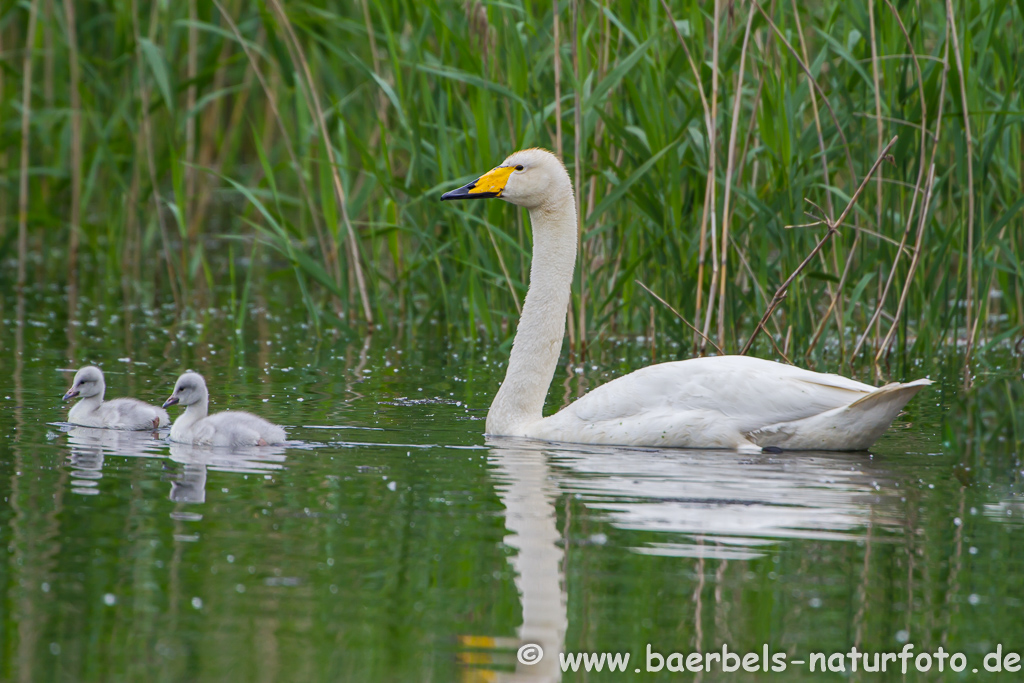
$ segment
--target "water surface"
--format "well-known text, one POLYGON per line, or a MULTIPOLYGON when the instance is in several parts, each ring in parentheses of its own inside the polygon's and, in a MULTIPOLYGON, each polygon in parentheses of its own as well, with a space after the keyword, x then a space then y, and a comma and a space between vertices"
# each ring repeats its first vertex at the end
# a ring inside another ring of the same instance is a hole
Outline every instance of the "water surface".
MULTIPOLYGON (((84 300, 74 325, 53 293, 36 293, 22 306, 5 299, 0 338, 0 538, 7 557, 0 563, 0 679, 26 681, 311 681, 838 680, 793 664, 784 674, 643 672, 647 645, 663 654, 716 650, 784 652, 793 661, 814 652, 933 650, 940 646, 971 658, 965 673, 844 674, 860 680, 956 680, 1000 675, 970 672, 991 649, 1024 652, 1024 505, 1018 497, 1023 396, 1019 358, 988 361, 970 398, 958 398, 958 368, 937 357, 905 370, 890 368, 893 380, 928 373, 940 383, 919 395, 871 454, 811 453, 747 456, 727 452, 576 447, 482 438, 483 417, 503 373, 506 350, 490 343, 425 334, 317 335, 300 319, 255 306, 240 336, 219 310, 177 325, 174 310, 113 310, 84 300), (247 408, 287 427, 292 445, 235 452, 168 444, 161 434, 125 433, 69 427, 60 400, 76 367, 89 361, 105 369, 109 396, 132 395, 157 404, 169 395, 178 372, 191 368, 207 375, 214 409, 247 408), (630 673, 559 673, 557 652, 630 652, 630 673), (517 663, 516 650, 528 642, 548 652, 537 665, 517 663)), ((548 402, 552 410, 586 389, 648 362, 649 345, 608 341, 585 364, 560 368, 548 402)))

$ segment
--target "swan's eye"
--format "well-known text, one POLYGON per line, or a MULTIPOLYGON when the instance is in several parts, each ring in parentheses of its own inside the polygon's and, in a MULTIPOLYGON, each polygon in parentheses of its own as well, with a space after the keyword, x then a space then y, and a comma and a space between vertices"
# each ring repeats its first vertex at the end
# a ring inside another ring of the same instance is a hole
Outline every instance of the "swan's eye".
POLYGON ((516 171, 520 171, 524 170, 524 169, 523 165, 517 165, 515 168, 516 171))

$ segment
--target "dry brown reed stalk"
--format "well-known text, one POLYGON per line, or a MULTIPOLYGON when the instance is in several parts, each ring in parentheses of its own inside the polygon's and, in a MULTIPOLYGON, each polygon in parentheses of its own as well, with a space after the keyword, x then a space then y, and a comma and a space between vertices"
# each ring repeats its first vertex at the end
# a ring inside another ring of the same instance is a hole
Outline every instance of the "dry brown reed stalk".
POLYGON ((18 243, 17 287, 20 295, 26 281, 27 239, 29 191, 28 173, 29 159, 31 111, 33 53, 34 49, 39 0, 32 0, 29 9, 29 15, 22 69, 23 79, 20 158, 19 171, 18 243))
POLYGON ((138 214, 137 210, 141 184, 141 163, 139 159, 141 146, 142 131, 140 127, 135 134, 135 143, 132 155, 132 177, 130 186, 124 206, 125 216, 125 236, 122 254, 123 264, 121 282, 124 301, 131 301, 131 285, 140 281, 140 273, 141 267, 140 260, 138 214))
MULTIPOLYGON (((612 30, 606 10, 599 21, 603 23, 598 51, 597 74, 594 82, 600 83, 608 73, 611 57, 611 50, 610 46, 612 30)), ((590 237, 583 246, 586 251, 584 259, 590 269, 594 270, 606 264, 609 246, 606 241, 600 237, 590 237)), ((605 128, 604 117, 598 117, 594 127, 592 144, 588 146, 591 168, 597 168, 600 162, 599 151, 604 138, 605 128)), ((587 195, 581 221, 583 226, 589 222, 596 204, 596 194, 600 178, 598 174, 591 174, 587 180, 587 195)), ((603 105, 604 112, 609 115, 612 111, 613 97, 607 96, 603 105)), ((593 229, 599 235, 603 222, 603 214, 598 219, 593 229)), ((598 319, 603 309, 592 311, 591 321, 598 319)), ((610 192, 611 182, 606 182, 605 197, 610 192)), ((601 7, 608 10, 608 0, 603 0, 601 7)), ((620 30, 618 36, 620 47, 623 36, 620 30)), ((595 330, 599 336, 600 330, 595 330)))
MULTIPOLYGON (((611 26, 606 12, 603 18, 601 45, 595 82, 600 83, 607 73, 610 60, 610 48, 611 26)), ((605 126, 603 118, 599 117, 595 123, 590 163, 593 168, 597 167, 599 163, 598 151, 602 142, 605 126)), ((597 176, 593 174, 589 179, 588 191, 584 222, 589 218, 596 204, 597 176)), ((607 114, 611 111, 612 98, 610 96, 605 99, 604 107, 607 114)), ((607 10, 607 0, 604 1, 603 7, 607 10)))
POLYGON ((945 101, 946 86, 948 82, 950 42, 949 38, 950 26, 947 21, 944 53, 942 61, 943 67, 938 100, 939 104, 935 119, 935 128, 930 160, 929 179, 926 183, 926 191, 921 210, 915 254, 911 264, 911 269, 905 281, 896 312, 888 333, 877 351, 875 358, 876 362, 887 351, 890 341, 895 333, 906 302, 912 277, 917 268, 916 259, 920 259, 920 251, 924 226, 929 210, 932 196, 934 171, 941 137, 941 130, 945 101))
MULTIPOLYGON (((695 84, 701 101, 705 119, 705 126, 709 141, 713 134, 714 122, 698 69, 687 44, 675 21, 667 0, 661 0, 662 5, 684 52, 694 77, 695 84)), ((705 185, 705 194, 701 220, 700 235, 700 244, 698 254, 698 268, 695 318, 699 320, 701 313, 706 249, 707 245, 707 231, 709 210, 715 201, 712 192, 713 186, 710 182, 705 185)), ((713 145, 708 152, 713 155, 713 145)), ((712 162, 709 157, 709 167, 712 162)))
MULTIPOLYGON (((6 223, 8 214, 7 207, 7 197, 6 184, 0 184, 0 241, 5 238, 7 227, 6 223)), ((4 70, 0 68, 0 110, 4 110, 5 91, 5 85, 4 70)), ((7 152, 6 147, 0 151, 0 168, 8 168, 7 152)), ((4 30, 0 26, 0 54, 4 54, 4 30)), ((2 313, 2 308, 0 308, 0 313, 2 313)))
MULTIPOLYGON (((826 107, 840 137, 849 172, 851 179, 856 177, 850 147, 836 114, 830 102, 813 76, 808 64, 803 60, 768 14, 756 0, 751 0, 767 21, 780 41, 786 46, 808 77, 808 81, 821 97, 826 107)), ((859 240, 859 233, 856 214, 854 220, 855 236, 847 257, 839 282, 835 289, 835 293, 812 341, 811 350, 819 338, 829 317, 839 302, 840 297, 853 260, 856 245, 859 240)), ((758 333, 755 329, 754 337, 758 333)), ((840 336, 842 331, 840 324, 840 336)))
MULTIPOLYGON (((140 102, 142 117, 141 135, 151 184, 151 192, 163 247, 165 261, 168 273, 168 283, 177 308, 181 309, 183 304, 182 295, 178 288, 179 283, 175 271, 163 215, 164 202, 161 195, 153 148, 151 121, 149 114, 149 96, 142 51, 142 43, 138 20, 137 0, 132 0, 131 6, 133 35, 135 43, 136 65, 139 82, 140 102)), ((150 37, 155 33, 157 5, 153 5, 151 10, 150 37)))
POLYGON ((722 283, 718 311, 718 339, 724 346, 725 326, 725 288, 728 248, 730 236, 730 204, 733 174, 735 164, 736 140, 738 132, 742 97, 743 78, 745 71, 745 64, 754 15, 754 8, 751 4, 748 14, 733 97, 733 109, 728 144, 723 202, 721 261, 719 276, 722 283))
POLYGON ((700 336, 705 341, 711 345, 720 354, 724 355, 724 351, 711 339, 703 334, 699 329, 692 324, 673 307, 670 304, 639 280, 635 280, 635 283, 641 287, 662 304, 666 307, 678 318, 696 334, 700 336))
POLYGON ((561 73, 559 5, 559 0, 553 0, 553 42, 554 46, 553 55, 554 84, 555 92, 555 114, 556 132, 555 137, 557 156, 564 161, 563 137, 562 128, 561 89, 561 73))
MULTIPOLYGON (((697 288, 695 299, 695 320, 700 321, 703 305, 703 293, 705 264, 708 240, 707 232, 708 222, 708 210, 710 202, 711 184, 706 182, 703 202, 703 206, 699 236, 698 261, 697 288)), ((712 289, 709 293, 709 299, 714 296, 713 288, 717 280, 712 276, 712 289)), ((712 261, 714 268, 717 268, 717 263, 712 261)), ((700 347, 695 338, 695 346, 700 347)))
POLYGON ((782 42, 797 61, 801 68, 808 77, 808 81, 819 94, 827 108, 842 142, 851 178, 856 177, 849 143, 841 126, 837 116, 830 102, 811 72, 809 65, 802 60, 799 55, 770 16, 756 0, 751 0, 755 6, 772 28, 778 38, 782 42))
POLYGON ((888 332, 877 351, 874 359, 876 364, 885 353, 896 330, 906 302, 912 280, 919 264, 923 247, 923 236, 934 186, 935 165, 934 161, 930 167, 925 189, 925 195, 919 220, 913 256, 911 262, 894 316, 888 332))
MULTIPOLYGON (((739 156, 739 166, 735 174, 736 178, 743 178, 746 167, 748 152, 754 129, 757 123, 757 116, 751 115, 744 140, 743 149, 739 156)), ((751 112, 757 112, 759 105, 764 83, 764 80, 758 69, 757 84, 757 88, 753 97, 750 108, 751 112)), ((752 186, 756 185, 756 172, 751 183, 752 186)), ((753 67, 757 70, 756 62, 753 67)))
MULTIPOLYGON (((703 332, 705 337, 709 334, 711 321, 714 311, 716 288, 720 293, 725 291, 724 273, 721 272, 717 250, 717 150, 718 97, 719 85, 719 56, 721 0, 714 0, 712 24, 712 70, 710 124, 708 130, 708 144, 709 159, 707 179, 711 221, 712 271, 711 287, 709 292, 703 332)), ((722 253, 720 258, 724 261, 727 253, 722 253)), ((724 340, 720 337, 719 342, 724 344, 724 340)))
MULTIPOLYGON (((860 112, 851 112, 852 116, 860 118, 880 119, 885 122, 917 129, 922 132, 926 137, 931 137, 930 132, 923 128, 921 124, 901 118, 886 116, 879 117, 872 114, 867 114, 860 112)), ((901 181, 889 178, 885 178, 884 183, 900 183, 901 181)), ((920 56, 914 55, 913 56, 920 59, 920 56)), ((910 186, 908 183, 906 186, 910 186)), ((907 55, 909 57, 912 55, 907 55)))
POLYGON ((587 249, 583 239, 583 217, 581 211, 582 189, 584 180, 583 151, 582 97, 579 45, 579 28, 582 0, 572 0, 572 58, 575 83, 574 90, 574 149, 575 171, 573 175, 574 187, 574 198, 577 220, 577 242, 580 246, 578 253, 579 265, 578 269, 580 286, 578 316, 579 354, 580 359, 585 358, 587 341, 586 321, 587 277, 591 264, 587 256, 587 249))
MULTIPOLYGON (((370 9, 370 0, 362 0, 361 4, 364 23, 367 32, 373 71, 378 77, 384 79, 381 70, 381 61, 378 50, 370 9)), ((377 131, 387 128, 387 106, 386 95, 383 90, 378 88, 378 94, 376 106, 378 119, 381 121, 381 125, 377 127, 377 131)))
MULTIPOLYGON (((883 127, 881 106, 876 29, 876 22, 874 12, 874 0, 868 0, 869 30, 873 91, 873 97, 875 105, 876 140, 878 150, 881 151, 883 136, 883 127)), ((876 229, 882 232, 883 202, 883 174, 880 170, 876 177, 876 229)), ((875 343, 877 344, 880 331, 879 320, 876 316, 875 321, 875 343)), ((884 304, 884 296, 880 282, 878 296, 880 310, 884 304)))
POLYGON ((68 267, 69 280, 73 285, 77 280, 78 253, 81 227, 82 145, 81 110, 81 99, 79 89, 80 71, 79 73, 77 30, 73 0, 63 0, 67 29, 69 72, 71 140, 71 201, 69 226, 68 267))
MULTIPOLYGON (((612 31, 607 10, 602 17, 603 23, 601 45, 599 53, 596 82, 601 83, 608 72, 611 59, 611 51, 610 47, 612 31)), ((604 265, 608 250, 606 242, 598 238, 591 238, 587 244, 587 260, 592 269, 598 263, 604 265)), ((599 150, 602 143, 605 130, 604 117, 598 117, 594 129, 593 142, 590 147, 591 168, 597 168, 599 164, 599 150)), ((592 174, 589 178, 587 198, 583 221, 584 225, 589 221, 596 204, 596 194, 599 178, 598 174, 592 174)), ((609 115, 612 111, 613 98, 609 96, 604 100, 604 112, 609 115)), ((595 232, 599 233, 603 224, 603 216, 599 216, 597 223, 594 227, 595 232)), ((611 192, 611 182, 606 182, 605 197, 611 192)), ((594 311, 593 319, 599 318, 601 311, 594 311)), ((620 46, 624 35, 619 31, 618 38, 620 46)), ((608 10, 608 0, 604 0, 602 7, 608 10)))
MULTIPOLYGON (((819 145, 824 187, 831 186, 831 176, 828 166, 827 148, 825 144, 817 99, 817 94, 813 86, 809 86, 809 91, 815 127, 819 145)), ((844 272, 838 287, 834 287, 830 281, 826 281, 826 290, 830 298, 829 312, 834 312, 835 319, 840 341, 840 353, 845 355, 845 339, 842 334, 843 300, 839 295, 842 285, 842 280, 846 273, 844 272)), ((804 63, 811 64, 796 0, 791 1, 796 30, 804 63)), ((831 192, 825 191, 824 196, 828 215, 835 215, 831 192)), ((837 244, 833 240, 831 253, 835 270, 839 274, 838 253, 837 244)), ((851 253, 855 252, 859 243, 860 235, 859 231, 854 233, 854 239, 848 250, 851 253)), ((822 252, 820 258, 824 272, 828 271, 827 261, 822 252)), ((823 320, 828 321, 827 313, 823 320)))
MULTIPOLYGON (((564 145, 562 119, 561 94, 561 36, 559 0, 553 0, 553 63, 555 86, 555 140, 558 157, 564 162, 564 145)), ((567 314, 567 333, 570 349, 575 349, 576 343, 575 319, 573 313, 572 302, 570 298, 567 314)))
MULTIPOLYGON (((259 82, 264 93, 266 105, 272 115, 264 118, 267 127, 275 123, 281 134, 281 138, 291 162, 302 196, 311 217, 321 251, 325 255, 328 271, 336 282, 340 284, 340 272, 337 265, 337 259, 332 257, 337 248, 332 236, 329 244, 317 211, 314 206, 312 193, 306 183, 304 174, 293 145, 276 103, 276 96, 260 70, 258 61, 231 16, 218 0, 212 0, 231 30, 246 55, 253 73, 259 82)), ((264 138, 270 135, 269 130, 264 130, 264 138)), ((268 145, 264 144, 264 149, 269 149, 268 145)))
MULTIPOLYGON (((718 278, 719 266, 717 231, 717 211, 713 206, 711 210, 709 242, 711 246, 711 261, 712 265, 711 284, 708 294, 707 307, 705 312, 703 330, 705 336, 710 333, 710 325, 719 285, 725 283, 720 283, 718 278)), ((715 187, 712 183, 708 183, 708 194, 713 200, 715 187)))
MULTIPOLYGON (((809 87, 810 100, 819 146, 821 153, 822 177, 826 186, 831 184, 826 148, 820 118, 820 113, 817 101, 817 94, 813 86, 809 87)), ((810 63, 808 51, 796 0, 791 0, 791 4, 797 36, 799 40, 802 60, 806 63, 810 63)), ((826 208, 831 216, 834 212, 834 209, 831 192, 824 193, 826 208)))
MULTIPOLYGON (((224 146, 230 144, 228 137, 239 133, 230 133, 218 144, 218 132, 222 126, 222 113, 224 108, 225 98, 219 97, 204 109, 198 132, 197 170, 211 168, 214 173, 219 173, 222 166, 222 159, 219 153, 224 146)), ((250 96, 253 76, 251 69, 246 69, 242 81, 242 86, 234 100, 228 124, 222 130, 229 131, 242 131, 242 118, 250 96)), ((190 231, 198 232, 198 227, 192 228, 193 224, 200 226, 204 224, 206 214, 213 200, 213 186, 209 183, 200 183, 190 219, 190 231)), ((224 88, 228 70, 223 68, 217 68, 210 91, 218 92, 224 88)), ((217 60, 218 64, 225 64, 230 55, 231 41, 224 40, 217 60)))
MULTIPOLYGON (((867 337, 872 326, 878 327, 887 297, 895 278, 898 263, 905 250, 905 246, 914 225, 914 218, 919 195, 923 193, 921 185, 924 180, 926 167, 927 109, 923 78, 913 45, 900 16, 889 0, 886 0, 900 27, 912 55, 918 82, 918 87, 922 116, 921 157, 919 161, 919 172, 912 196, 912 200, 905 228, 885 284, 879 295, 875 310, 866 327, 863 334, 858 340, 850 357, 856 357, 867 337)), ((876 361, 883 351, 878 347, 876 361)), ((876 331, 876 346, 878 343, 878 335, 876 331)))
MULTIPOLYGON (((56 50, 52 48, 55 44, 53 37, 53 26, 54 22, 50 20, 55 14, 53 0, 44 0, 44 4, 41 9, 43 19, 41 23, 42 35, 43 82, 42 83, 44 108, 50 110, 54 107, 55 99, 55 84, 56 50)), ((44 178, 42 184, 45 189, 48 179, 44 178)))
POLYGON ((494 249, 511 296, 517 310, 517 313, 521 315, 522 312, 520 303, 511 280, 510 273, 506 265, 500 248, 495 239, 491 225, 485 222, 486 229, 492 245, 494 249))
MULTIPOLYGON (((993 269, 989 272, 989 276, 985 287, 979 291, 983 292, 984 302, 979 304, 983 307, 979 312, 975 319, 975 326, 974 333, 977 333, 977 328, 981 319, 989 320, 991 315, 991 309, 993 298, 991 294, 997 269, 993 269)), ((1008 224, 1004 224, 997 237, 997 242, 994 246, 991 261, 998 262, 1000 254, 1002 250, 1001 242, 1004 240, 1008 224)), ((1011 254, 1014 253, 1011 249, 1011 254)))
MULTIPOLYGON (((711 121, 711 128, 709 132, 709 162, 708 181, 711 185, 710 195, 712 216, 711 221, 713 252, 716 248, 715 243, 715 232, 718 227, 717 218, 717 140, 719 85, 720 76, 719 61, 720 42, 721 0, 714 0, 713 8, 712 45, 711 121)), ((725 292, 725 271, 716 258, 714 262, 714 270, 718 271, 718 287, 720 294, 725 292)), ((709 332, 714 303, 714 295, 709 293, 708 308, 706 316, 705 333, 709 332)), ((720 256, 724 265, 727 252, 723 251, 720 256)), ((720 335, 719 342, 724 345, 724 339, 720 335)), ((720 299, 724 302, 724 296, 720 299)), ((722 327, 724 333, 724 323, 722 327)))
MULTIPOLYGON (((76 318, 78 291, 78 259, 81 225, 82 146, 81 109, 79 86, 80 77, 78 59, 77 27, 72 0, 64 0, 64 7, 68 48, 70 101, 71 147, 71 201, 69 227, 67 279, 67 296, 68 324, 66 330, 66 335, 68 342, 67 357, 71 360, 75 360, 77 348, 77 323, 76 318)), ((125 317, 130 319, 130 311, 125 317)))
MULTIPOLYGON (((735 245, 735 239, 731 237, 731 242, 738 258, 752 284, 754 289, 758 292, 766 306, 770 303, 766 292, 761 285, 756 276, 748 260, 744 254, 744 249, 739 245, 735 245)), ((781 334, 781 330, 776 321, 772 318, 772 323, 776 326, 776 330, 781 334)))
POLYGON ((269 0, 268 4, 272 6, 285 30, 290 52, 294 61, 302 67, 300 82, 305 85, 307 106, 311 107, 310 113, 316 120, 329 165, 337 202, 346 234, 346 242, 349 258, 349 267, 356 281, 366 322, 372 324, 373 318, 354 229, 349 218, 347 203, 330 137, 326 128, 326 123, 310 68, 291 24, 279 0, 269 0))
POLYGON ((894 136, 880 154, 863 180, 838 219, 834 220, 826 216, 822 216, 816 224, 825 224, 828 228, 826 233, 808 255, 778 289, 772 299, 767 309, 739 354, 745 355, 768 319, 786 296, 789 286, 838 230, 854 206, 857 200, 883 160, 885 160, 888 151, 899 137, 894 136))
POLYGON ((195 248, 198 241, 198 222, 193 219, 196 208, 196 170, 195 161, 196 139, 196 118, 198 114, 195 110, 197 95, 196 79, 198 70, 198 21, 196 0, 188 0, 188 13, 189 17, 186 77, 189 85, 186 92, 185 149, 185 195, 180 208, 185 217, 185 221, 188 226, 188 242, 190 251, 195 248))
POLYGON ((968 387, 970 383, 970 363, 977 326, 973 322, 974 310, 974 277, 973 266, 974 244, 974 223, 975 205, 973 177, 973 145, 968 104, 966 91, 965 74, 953 8, 951 0, 946 0, 947 19, 952 40, 954 53, 959 79, 960 93, 967 154, 968 198, 966 272, 966 321, 965 328, 968 334, 963 371, 964 387, 968 387))
POLYGON ((653 305, 649 305, 649 312, 648 335, 648 340, 650 344, 650 356, 652 364, 656 363, 656 344, 655 339, 656 335, 655 318, 655 310, 653 305))

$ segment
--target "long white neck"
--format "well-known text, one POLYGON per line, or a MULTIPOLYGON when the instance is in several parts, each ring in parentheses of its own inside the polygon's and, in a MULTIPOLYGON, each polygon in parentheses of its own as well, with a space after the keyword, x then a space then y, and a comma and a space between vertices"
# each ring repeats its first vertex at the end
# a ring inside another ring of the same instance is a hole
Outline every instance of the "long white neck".
POLYGON ((545 398, 556 368, 564 335, 577 247, 577 218, 571 186, 567 183, 543 204, 529 210, 534 242, 530 281, 504 381, 494 399, 487 417, 486 430, 490 435, 521 436, 526 426, 541 419, 545 398))

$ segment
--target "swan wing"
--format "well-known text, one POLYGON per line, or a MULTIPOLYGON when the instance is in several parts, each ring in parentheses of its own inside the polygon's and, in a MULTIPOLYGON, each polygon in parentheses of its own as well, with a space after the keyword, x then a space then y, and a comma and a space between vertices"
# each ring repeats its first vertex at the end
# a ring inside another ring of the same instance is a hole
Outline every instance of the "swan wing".
POLYGON ((558 413, 530 427, 527 436, 563 441, 694 447, 755 448, 746 435, 771 425, 792 423, 852 404, 876 391, 875 387, 836 375, 814 372, 774 362, 740 356, 722 356, 687 360, 653 365, 616 379, 592 391, 558 413))
POLYGON ((760 446, 773 446, 793 450, 865 450, 882 435, 906 403, 919 391, 932 383, 930 379, 919 379, 911 382, 888 384, 851 403, 807 418, 765 426, 750 433, 748 439, 760 446))
POLYGON ((592 391, 567 408, 583 421, 613 420, 662 409, 670 412, 709 411, 740 422, 751 429, 779 422, 800 419, 851 403, 874 391, 875 387, 836 375, 819 373, 760 359, 737 356, 722 356, 687 360, 653 365, 612 381, 592 391))
POLYGON ((260 445, 261 440, 266 444, 279 443, 287 439, 284 430, 262 418, 243 411, 224 411, 210 415, 202 420, 196 425, 197 444, 201 429, 202 443, 227 446, 260 445))

